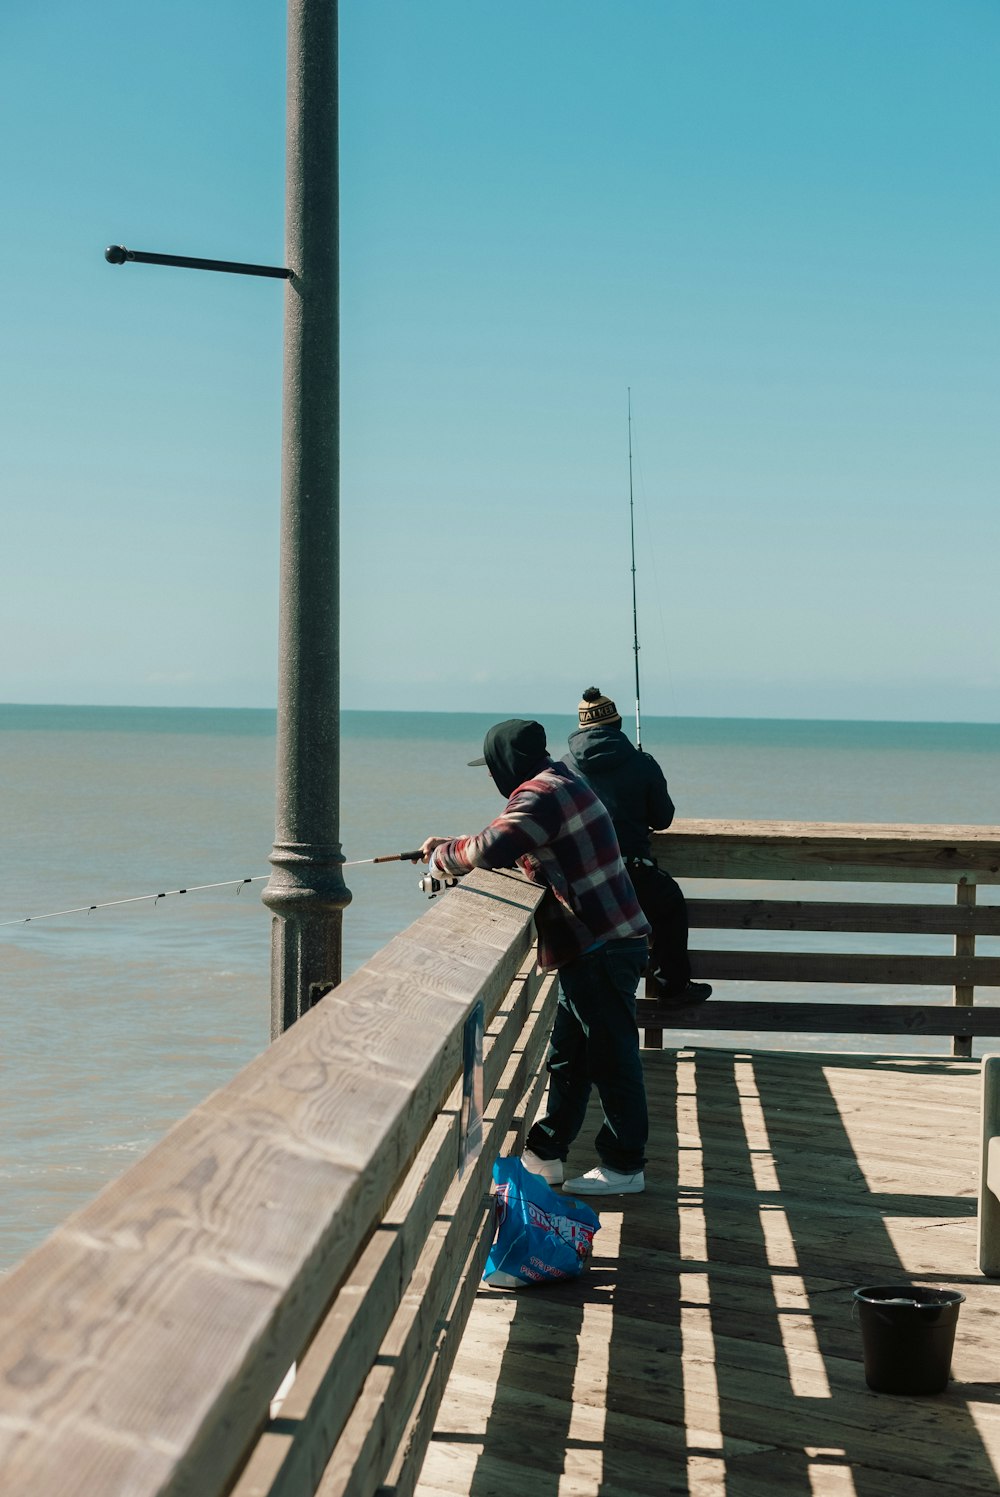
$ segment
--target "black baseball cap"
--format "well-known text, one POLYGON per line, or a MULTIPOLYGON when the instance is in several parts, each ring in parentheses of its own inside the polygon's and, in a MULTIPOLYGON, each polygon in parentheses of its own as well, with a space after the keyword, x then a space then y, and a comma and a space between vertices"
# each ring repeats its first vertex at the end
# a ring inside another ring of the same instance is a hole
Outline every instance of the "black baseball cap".
POLYGON ((545 731, 541 723, 532 720, 510 719, 492 726, 485 735, 483 755, 467 762, 470 767, 489 766, 491 753, 496 760, 498 754, 505 762, 509 760, 515 765, 523 765, 527 771, 547 756, 545 731))

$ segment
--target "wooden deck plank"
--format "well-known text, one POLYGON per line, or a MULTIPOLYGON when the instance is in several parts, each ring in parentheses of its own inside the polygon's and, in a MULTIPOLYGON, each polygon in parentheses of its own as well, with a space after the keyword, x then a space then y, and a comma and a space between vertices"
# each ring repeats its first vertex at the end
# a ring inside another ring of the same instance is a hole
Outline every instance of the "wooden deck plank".
MULTIPOLYGON (((645 1062, 653 1125, 645 1195, 603 1203, 592 1268, 577 1284, 517 1292, 480 1291, 421 1476, 416 1497, 566 1497, 646 1497, 651 1492, 757 1497, 780 1494, 995 1494, 1000 1484, 1000 1288, 976 1269, 978 1066, 965 1061, 690 1050, 649 1052, 645 1062), (953 1285, 965 1293, 949 1391, 933 1399, 874 1395, 864 1383, 860 1331, 852 1319, 853 1287, 912 1281, 953 1285)), ((599 1115, 594 1107, 570 1160, 570 1169, 586 1168, 599 1115)))

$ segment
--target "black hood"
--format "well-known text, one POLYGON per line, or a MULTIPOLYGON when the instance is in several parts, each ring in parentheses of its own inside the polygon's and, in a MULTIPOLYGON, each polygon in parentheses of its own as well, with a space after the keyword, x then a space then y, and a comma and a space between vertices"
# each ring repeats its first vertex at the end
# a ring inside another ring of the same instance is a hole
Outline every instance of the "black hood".
POLYGON ((544 728, 540 723, 528 720, 512 719, 495 725, 486 732, 483 748, 485 762, 500 793, 507 798, 523 783, 551 762, 547 752, 544 728))
POLYGON ((568 741, 571 759, 585 775, 591 772, 600 774, 623 765, 637 753, 636 749, 617 724, 608 723, 577 730, 571 734, 568 741))

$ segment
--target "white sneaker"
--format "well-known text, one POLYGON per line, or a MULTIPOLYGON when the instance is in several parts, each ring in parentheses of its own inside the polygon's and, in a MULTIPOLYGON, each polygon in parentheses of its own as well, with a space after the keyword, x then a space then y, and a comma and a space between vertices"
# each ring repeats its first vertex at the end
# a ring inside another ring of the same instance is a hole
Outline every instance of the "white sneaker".
POLYGON ((563 1182, 564 1174, 564 1166, 562 1161, 558 1159, 542 1159, 530 1150, 524 1149, 521 1158, 523 1166, 530 1172, 539 1175, 550 1185, 558 1185, 563 1182))
POLYGON ((562 1187, 565 1192, 581 1195, 618 1195, 642 1193, 645 1187, 644 1174, 642 1170, 632 1173, 624 1173, 613 1170, 605 1165, 599 1165, 581 1176, 564 1182, 562 1187))

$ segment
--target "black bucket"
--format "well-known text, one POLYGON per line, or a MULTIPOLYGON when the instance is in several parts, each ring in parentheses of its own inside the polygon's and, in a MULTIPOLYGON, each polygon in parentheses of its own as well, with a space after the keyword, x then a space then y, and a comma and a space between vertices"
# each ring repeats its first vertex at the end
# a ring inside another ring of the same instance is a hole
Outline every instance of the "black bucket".
POLYGON ((959 1308, 966 1296, 957 1290, 905 1286, 856 1289, 854 1294, 861 1325, 866 1383, 875 1391, 892 1394, 923 1395, 944 1392, 948 1382, 959 1308))

